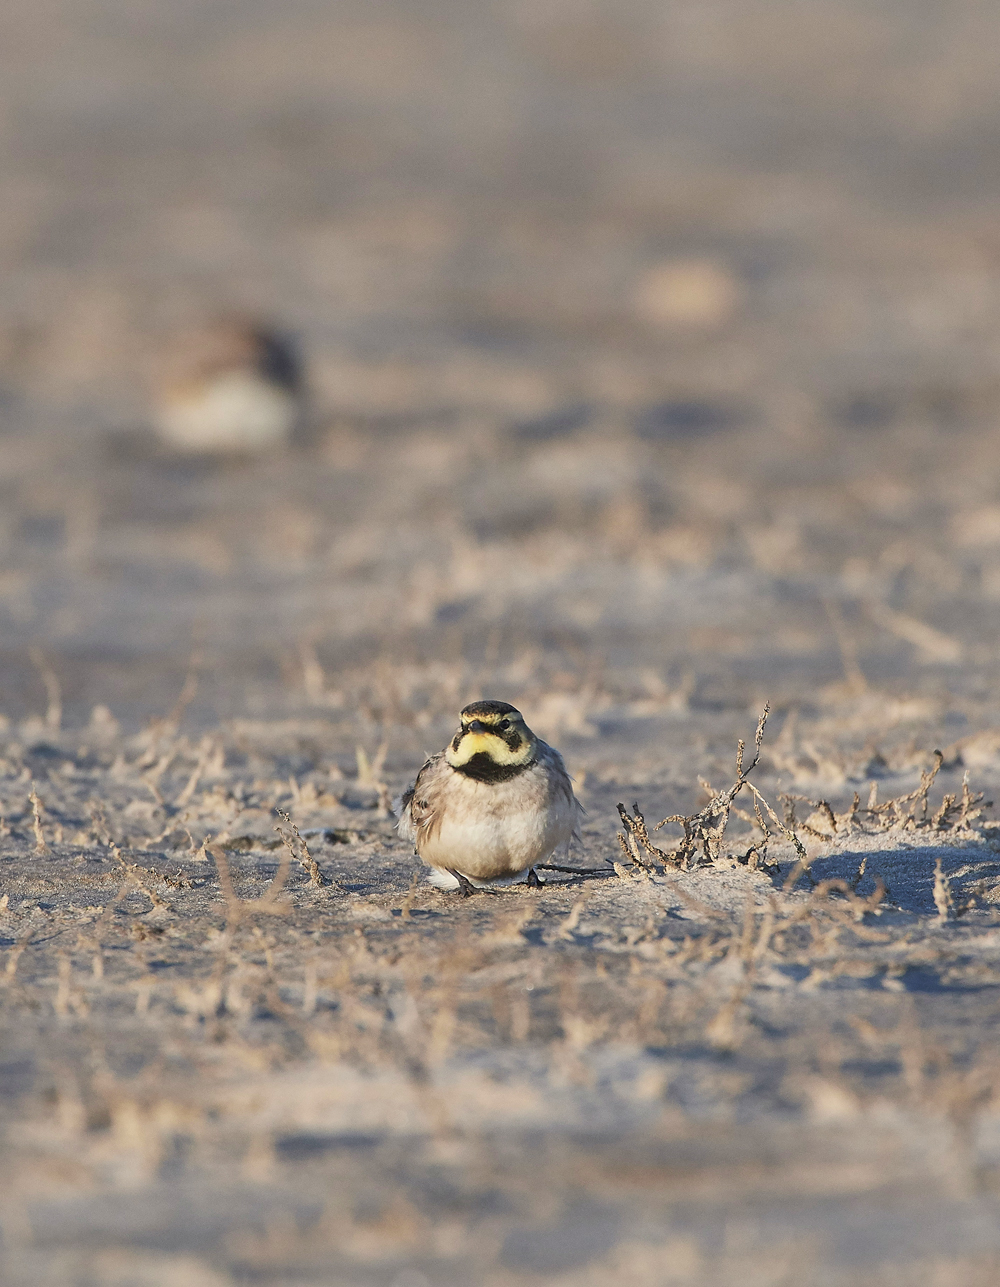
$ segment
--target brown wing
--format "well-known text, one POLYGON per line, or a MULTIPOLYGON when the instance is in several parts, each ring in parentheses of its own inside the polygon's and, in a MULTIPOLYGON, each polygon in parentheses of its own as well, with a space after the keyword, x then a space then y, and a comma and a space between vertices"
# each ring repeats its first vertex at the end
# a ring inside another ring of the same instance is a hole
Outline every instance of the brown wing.
POLYGON ((436 789, 443 763, 443 753, 438 753, 430 758, 421 769, 413 785, 402 796, 399 822, 396 827, 401 835, 417 844, 419 838, 434 822, 438 812, 438 793, 436 789))
POLYGON ((538 746, 538 760, 549 769, 552 794, 562 798, 574 810, 575 818, 573 837, 578 843, 581 839, 580 823, 585 812, 584 808, 576 798, 572 785, 572 780, 567 771, 561 753, 539 739, 538 746))

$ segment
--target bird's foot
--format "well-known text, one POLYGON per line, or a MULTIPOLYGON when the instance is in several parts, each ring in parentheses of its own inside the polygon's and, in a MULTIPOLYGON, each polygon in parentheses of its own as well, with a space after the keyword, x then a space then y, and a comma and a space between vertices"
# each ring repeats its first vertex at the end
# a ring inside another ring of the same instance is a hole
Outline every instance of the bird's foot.
POLYGON ((541 888, 543 883, 533 867, 528 869, 526 880, 526 885, 530 888, 541 888))
POLYGON ((469 897, 476 891, 476 887, 463 875, 455 870, 450 873, 455 877, 458 882, 460 891, 463 898, 469 897))

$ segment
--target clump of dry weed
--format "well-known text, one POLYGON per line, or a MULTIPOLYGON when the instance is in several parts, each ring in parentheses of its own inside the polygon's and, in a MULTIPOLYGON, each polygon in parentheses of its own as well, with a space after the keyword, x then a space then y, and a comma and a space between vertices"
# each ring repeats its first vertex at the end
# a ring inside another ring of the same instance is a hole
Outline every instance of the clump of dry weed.
POLYGON ((969 786, 968 772, 964 774, 961 793, 945 793, 938 807, 933 810, 929 798, 930 790, 944 762, 943 752, 935 750, 933 767, 922 771, 920 784, 911 792, 879 802, 877 781, 871 784, 867 806, 861 807, 859 793, 855 792, 852 803, 847 810, 837 814, 826 799, 814 800, 801 795, 785 794, 778 796, 784 805, 785 824, 825 841, 849 836, 854 833, 888 835, 914 832, 970 839, 978 834, 975 825, 993 802, 985 800, 984 793, 974 793, 969 786), (795 803, 806 803, 814 811, 800 824, 795 815, 795 803))
POLYGON ((666 867, 688 870, 698 866, 740 863, 752 869, 776 869, 777 863, 768 855, 768 846, 773 834, 765 817, 771 821, 778 833, 792 844, 798 857, 799 874, 809 868, 805 849, 793 828, 779 817, 748 777, 759 762, 764 730, 770 707, 765 704, 755 734, 755 755, 749 766, 744 764, 745 742, 739 739, 736 757, 736 781, 728 788, 717 792, 710 790, 709 802, 693 815, 669 815, 653 828, 657 831, 668 823, 680 824, 684 830, 683 841, 674 849, 666 852, 652 844, 643 815, 636 802, 631 816, 620 802, 617 807, 625 830, 617 834, 622 851, 633 865, 650 868, 650 858, 666 867), (723 854, 723 840, 732 812, 759 826, 763 838, 753 843, 744 854, 723 854), (752 794, 754 817, 735 808, 734 801, 745 786, 752 794))
MULTIPOLYGON (((744 764, 744 741, 738 741, 735 783, 719 792, 703 781, 710 800, 693 815, 670 815, 657 824, 654 831, 671 822, 683 826, 683 839, 673 850, 660 849, 652 843, 643 814, 635 803, 631 816, 620 802, 617 808, 624 828, 617 838, 626 857, 634 867, 690 870, 695 867, 745 865, 751 870, 777 870, 777 863, 767 850, 776 833, 794 848, 797 859, 784 886, 790 890, 804 873, 808 879, 810 861, 799 832, 826 843, 858 834, 891 836, 915 833, 959 839, 980 839, 983 813, 992 803, 970 788, 967 772, 963 779, 961 792, 945 793, 936 809, 930 804, 930 790, 945 760, 941 751, 934 751, 934 766, 921 772, 920 784, 912 791, 879 803, 877 783, 872 783, 867 805, 862 807, 858 791, 847 809, 837 813, 829 801, 788 793, 779 793, 784 815, 780 818, 748 776, 758 764, 769 707, 765 705, 755 733, 755 756, 748 766, 744 764), (725 853, 723 842, 732 813, 759 828, 762 836, 743 853, 725 853), (735 806, 735 799, 745 787, 753 795, 753 816, 735 806), (812 811, 803 822, 796 817, 796 803, 806 803, 812 811)), ((863 874, 863 863, 854 886, 863 874)))

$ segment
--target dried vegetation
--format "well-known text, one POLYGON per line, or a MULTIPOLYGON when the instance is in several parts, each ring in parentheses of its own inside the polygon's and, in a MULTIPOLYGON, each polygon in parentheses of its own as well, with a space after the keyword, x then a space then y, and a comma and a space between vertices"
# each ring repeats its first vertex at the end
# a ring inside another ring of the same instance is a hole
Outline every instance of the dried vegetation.
MULTIPOLYGON (((605 1143, 577 1146, 590 1202, 607 1203, 607 1150, 626 1140, 632 1155, 676 1136, 688 1114, 762 1113, 761 1097, 798 1121, 810 1140, 832 1120, 844 1127, 840 1154, 826 1160, 832 1179, 859 1163, 851 1149, 876 1147, 882 1175, 905 1171, 905 1129, 860 1142, 877 1103, 937 1124, 948 1168, 989 1176, 995 1064, 969 1033, 938 1024, 933 1037, 906 1001, 912 977, 933 977, 942 993, 1000 979, 983 891, 997 882, 972 870, 991 840, 985 801, 967 783, 932 800, 944 760, 940 754, 913 789, 864 807, 784 795, 749 780, 767 770, 764 708, 749 758, 739 742, 733 783, 695 811, 662 819, 683 831, 673 849, 654 845, 639 807, 618 809, 622 832, 612 829, 614 785, 596 769, 582 774, 590 814, 582 861, 598 864, 586 877, 554 872, 543 890, 515 889, 460 902, 423 885, 383 803, 403 780, 386 747, 414 725, 378 714, 374 753, 330 723, 233 724, 191 739, 182 732, 183 703, 132 738, 108 728, 102 715, 78 733, 50 725, 45 745, 8 739, 0 780, 5 828, 2 989, 5 1042, 32 1071, 6 1146, 27 1186, 5 1194, 8 1261, 18 1272, 49 1273, 53 1264, 24 1230, 43 1227, 51 1173, 66 1193, 150 1191, 233 1169, 241 1185, 272 1195, 321 1181, 335 1194, 308 1217, 288 1198, 270 1197, 274 1225, 235 1222, 208 1261, 221 1282, 252 1263, 257 1273, 364 1274, 379 1260, 402 1268, 444 1261, 483 1273, 510 1232, 509 1215, 454 1219, 420 1194, 443 1157, 452 1186, 475 1208, 478 1169, 500 1167, 495 1135, 590 1121, 605 1143), (932 936, 869 866, 903 844, 939 846, 924 862, 932 936), (847 1025, 812 1018, 817 999, 847 991, 853 998, 847 1025), (843 856, 844 874, 815 873, 843 856), (343 1170, 344 1149, 367 1149, 343 1170), (734 840, 732 823, 752 829, 734 840)), ((569 1160, 546 1153, 517 1202, 517 1219, 530 1225, 544 1187, 569 1160)), ((449 703, 468 680, 459 671, 446 690, 449 703)), ((615 1274, 625 1251, 606 1261, 615 1274)))

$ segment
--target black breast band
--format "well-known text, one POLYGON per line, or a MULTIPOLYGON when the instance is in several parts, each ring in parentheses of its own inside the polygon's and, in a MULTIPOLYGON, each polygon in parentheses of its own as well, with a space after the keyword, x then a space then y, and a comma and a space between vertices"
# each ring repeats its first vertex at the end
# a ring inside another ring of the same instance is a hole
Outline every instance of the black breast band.
POLYGON ((536 764, 535 758, 521 764, 501 764, 494 760, 486 752, 478 752, 463 764, 454 767, 456 771, 478 781, 486 783, 494 783, 512 779, 536 764))

